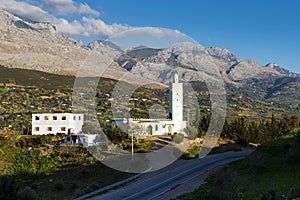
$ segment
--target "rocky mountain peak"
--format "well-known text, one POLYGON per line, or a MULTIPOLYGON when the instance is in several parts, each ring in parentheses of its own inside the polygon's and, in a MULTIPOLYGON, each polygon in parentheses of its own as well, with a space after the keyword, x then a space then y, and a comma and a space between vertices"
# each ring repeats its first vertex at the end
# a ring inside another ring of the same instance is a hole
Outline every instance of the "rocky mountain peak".
POLYGON ((6 31, 8 30, 12 31, 17 30, 25 30, 40 31, 47 32, 51 34, 55 34, 56 33, 56 29, 55 26, 51 25, 50 23, 44 22, 34 22, 24 18, 18 16, 8 12, 4 10, 0 10, 0 30, 6 31))
POLYGON ((282 67, 275 63, 267 63, 269 64, 265 65, 266 68, 273 69, 280 73, 281 74, 285 76, 292 77, 300 77, 300 74, 294 73, 282 67))
POLYGON ((92 50, 97 50, 105 48, 109 48, 116 51, 123 52, 124 50, 120 47, 109 41, 101 40, 98 40, 94 41, 88 44, 87 47, 92 50))
POLYGON ((234 61, 240 62, 241 60, 235 55, 228 50, 223 48, 215 47, 208 47, 205 49, 208 54, 218 59, 221 59, 227 61, 227 62, 234 61))
POLYGON ((113 59, 113 67, 110 67, 111 76, 115 78, 117 73, 127 71, 140 77, 148 78, 151 77, 151 80, 158 80, 159 78, 168 77, 172 70, 175 69, 184 75, 186 81, 190 81, 201 80, 205 77, 213 77, 214 74, 221 72, 225 82, 236 83, 255 77, 264 79, 268 76, 297 76, 275 64, 269 64, 265 67, 252 60, 248 61, 242 61, 232 53, 226 49, 215 47, 210 47, 206 48, 200 45, 188 42, 182 42, 174 44, 165 49, 154 49, 146 47, 140 47, 132 49, 124 49, 108 41, 99 40, 92 42, 86 46, 82 46, 82 43, 57 33, 54 26, 48 23, 40 22, 35 22, 27 20, 3 10, 0 10, 0 64, 7 67, 33 69, 48 72, 62 74, 75 74, 85 59, 94 51, 107 58, 113 59))
POLYGON ((281 76, 281 74, 277 71, 273 69, 267 68, 260 65, 260 64, 253 60, 245 60, 247 61, 242 61, 239 63, 235 65, 231 66, 231 67, 227 72, 227 73, 231 78, 233 80, 237 81, 249 79, 254 78, 264 78, 268 76, 276 75, 277 76, 281 76))

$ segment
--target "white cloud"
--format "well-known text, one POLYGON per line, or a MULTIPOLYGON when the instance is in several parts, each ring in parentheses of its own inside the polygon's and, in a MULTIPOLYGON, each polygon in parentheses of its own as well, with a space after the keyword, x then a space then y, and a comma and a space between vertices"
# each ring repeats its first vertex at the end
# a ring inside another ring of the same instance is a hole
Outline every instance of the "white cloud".
POLYGON ((175 36, 179 36, 182 34, 178 31, 167 30, 156 28, 148 27, 140 28, 136 31, 127 32, 130 30, 135 29, 135 27, 115 23, 110 25, 111 24, 106 24, 102 19, 84 16, 84 14, 89 15, 99 16, 100 13, 92 9, 86 4, 77 4, 72 1, 74 0, 45 0, 41 7, 31 4, 27 2, 14 0, 0 0, 0 8, 4 9, 10 12, 34 21, 48 22, 54 25, 59 33, 71 35, 84 36, 88 37, 93 36, 105 37, 107 38, 116 35, 121 37, 122 35, 118 35, 119 33, 124 32, 123 34, 131 34, 141 35, 145 34, 160 38, 160 37, 175 36), (63 18, 59 18, 55 15, 64 15, 70 14, 77 15, 83 15, 80 19, 70 20, 63 18), (48 11, 46 10, 45 5, 48 5, 48 11), (50 8, 50 4, 52 7, 50 8), (50 15, 49 10, 51 13, 50 15))
MULTIPOLYGON (((84 36, 88 37, 91 36, 108 37, 119 32, 129 29, 130 27, 126 25, 116 24, 111 25, 107 24, 101 19, 90 18, 83 16, 80 21, 78 20, 69 21, 64 18, 58 18, 51 14, 45 10, 37 6, 24 2, 13 0, 7 0, 5 1, 0 1, 0 8, 1 8, 25 18, 35 21, 49 22, 56 26, 58 32, 65 34, 74 35, 84 36)), ((58 2, 65 5, 64 7, 69 4, 71 8, 64 8, 70 13, 75 14, 75 9, 71 5, 75 5, 72 0, 49 0, 47 1, 59 4, 58 2)), ((76 12, 81 14, 86 13, 90 11, 88 4, 80 4, 76 12)), ((97 15, 96 11, 94 14, 97 15)))
POLYGON ((120 46, 129 48, 138 46, 143 45, 148 47, 157 48, 166 48, 175 43, 182 42, 188 42, 195 43, 195 41, 184 34, 177 30, 173 30, 161 28, 151 27, 131 27, 131 28, 127 30, 114 35, 108 38, 108 40, 120 46))
POLYGON ((36 6, 23 2, 12 0, 7 0, 3 1, 0 1, 0 8, 4 9, 15 14, 19 15, 19 16, 27 18, 31 20, 36 21, 51 22, 55 21, 55 17, 51 15, 42 9, 36 6))
POLYGON ((99 12, 93 9, 88 5, 86 3, 82 3, 78 4, 72 0, 44 0, 43 5, 42 3, 42 8, 58 15, 64 16, 81 15, 85 14, 90 15, 97 16, 97 18, 100 14, 99 12))
POLYGON ((129 30, 127 30, 118 34, 114 35, 113 38, 122 38, 130 36, 131 37, 138 37, 149 36, 157 38, 170 37, 186 37, 184 34, 177 30, 173 30, 161 28, 153 27, 133 27, 129 30))

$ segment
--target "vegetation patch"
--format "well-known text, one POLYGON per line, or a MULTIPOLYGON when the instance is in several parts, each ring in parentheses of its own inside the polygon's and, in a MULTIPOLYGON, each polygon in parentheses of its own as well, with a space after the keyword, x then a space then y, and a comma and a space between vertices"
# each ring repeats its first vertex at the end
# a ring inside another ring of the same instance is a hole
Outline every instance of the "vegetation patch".
POLYGON ((3 87, 4 88, 0 87, 0 96, 8 92, 8 89, 3 87))
POLYGON ((87 193, 130 177, 134 174, 119 172, 104 165, 93 158, 86 149, 76 149, 71 146, 61 149, 55 145, 60 138, 56 136, 36 136, 2 135, 0 138, 0 160, 2 161, 0 175, 0 199, 72 199, 77 196, 87 193))
POLYGON ((300 198, 300 170, 299 154, 290 156, 290 151, 298 151, 300 147, 300 129, 296 129, 281 137, 264 144, 246 158, 240 161, 236 161, 228 166, 221 169, 207 178, 206 183, 199 188, 194 192, 183 195, 177 198, 181 200, 186 199, 217 199, 228 199, 232 200, 249 199, 273 200, 274 199, 287 200, 300 198))

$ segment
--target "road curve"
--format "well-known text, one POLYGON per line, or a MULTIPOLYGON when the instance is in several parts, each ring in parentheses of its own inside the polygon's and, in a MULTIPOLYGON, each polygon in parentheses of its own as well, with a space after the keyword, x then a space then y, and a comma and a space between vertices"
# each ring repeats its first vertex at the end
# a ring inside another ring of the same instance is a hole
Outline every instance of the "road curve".
POLYGON ((162 173, 158 173, 152 172, 145 175, 146 177, 136 181, 124 187, 107 193, 100 196, 92 197, 93 200, 131 200, 138 199, 136 200, 147 199, 153 199, 197 177, 221 165, 229 163, 233 161, 241 159, 248 155, 253 151, 241 151, 239 152, 228 152, 220 154, 210 155, 200 159, 196 159, 187 161, 180 165, 172 167, 172 165, 168 166, 168 169, 162 170, 161 169, 162 173))

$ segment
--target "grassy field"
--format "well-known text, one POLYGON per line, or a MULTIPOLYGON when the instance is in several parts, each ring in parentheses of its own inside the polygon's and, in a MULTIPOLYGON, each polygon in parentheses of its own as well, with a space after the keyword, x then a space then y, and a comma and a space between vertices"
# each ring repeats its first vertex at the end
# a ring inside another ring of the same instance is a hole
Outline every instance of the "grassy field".
POLYGON ((297 129, 289 134, 277 139, 270 141, 263 145, 245 159, 233 163, 219 170, 207 178, 206 183, 194 192, 178 197, 177 200, 196 199, 232 199, 230 200, 238 199, 251 200, 260 199, 265 200, 280 199, 284 200, 289 199, 295 199, 300 197, 300 129, 297 129))
POLYGON ((72 87, 74 83, 75 77, 71 76, 58 75, 32 70, 17 69, 7 68, 0 65, 0 82, 3 83, 9 83, 19 85, 30 86, 34 86, 51 89, 56 88, 54 89, 61 88, 72 88, 72 87))
POLYGON ((8 89, 6 88, 0 88, 0 96, 8 92, 8 89))
POLYGON ((73 199, 78 196, 91 192, 95 190, 133 176, 133 174, 122 172, 110 168, 96 160, 89 152, 82 148, 81 149, 70 147, 64 149, 55 147, 46 143, 57 140, 56 136, 20 136, 16 135, 0 136, 0 200, 11 199, 43 199, 47 200, 60 199, 73 199))

